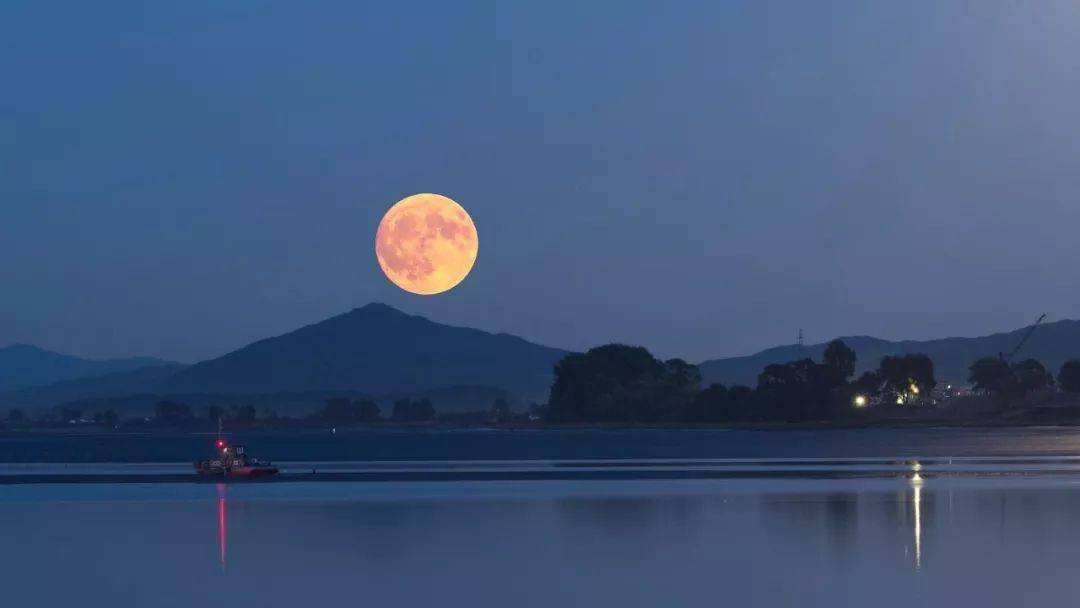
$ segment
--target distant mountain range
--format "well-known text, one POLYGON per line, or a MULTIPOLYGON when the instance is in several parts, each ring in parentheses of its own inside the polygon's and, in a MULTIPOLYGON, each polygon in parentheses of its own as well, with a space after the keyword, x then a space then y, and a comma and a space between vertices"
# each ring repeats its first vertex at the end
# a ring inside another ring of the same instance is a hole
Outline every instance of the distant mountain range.
MULTIPOLYGON (((971 338, 949 338, 921 341, 889 341, 866 336, 850 336, 841 338, 857 355, 857 373, 876 368, 883 356, 910 353, 924 353, 934 361, 936 378, 956 383, 966 383, 969 375, 968 367, 978 358, 1010 352, 1020 341, 1028 327, 1019 330, 971 338)), ((704 381, 755 386, 757 377, 766 365, 808 357, 820 361, 827 343, 803 346, 793 345, 774 347, 749 356, 709 360, 699 364, 704 381)), ((1080 357, 1080 321, 1064 320, 1039 325, 1015 359, 1034 358, 1045 364, 1055 376, 1064 360, 1080 357)))
POLYGON ((536 345, 514 336, 439 324, 419 316, 409 315, 386 305, 375 303, 280 336, 262 340, 223 356, 181 370, 164 385, 170 390, 184 392, 263 393, 339 389, 361 390, 371 394, 413 392, 453 386, 496 386, 521 394, 547 393, 555 365, 568 351, 536 345))
POLYGON ((148 357, 138 357, 102 360, 93 360, 57 353, 26 344, 18 344, 0 348, 0 392, 10 391, 75 379, 129 371, 150 366, 170 364, 170 362, 148 357))
POLYGON ((106 399, 119 396, 136 395, 151 395, 159 392, 165 382, 186 366, 175 363, 164 363, 139 368, 134 370, 67 380, 41 386, 36 386, 0 393, 0 405, 21 406, 32 406, 53 405, 82 400, 106 399))
POLYGON ((390 395, 430 395, 448 407, 463 408, 469 398, 477 400, 472 409, 488 407, 493 395, 508 394, 520 400, 546 401, 555 363, 568 352, 534 344, 514 336, 439 324, 422 317, 407 314, 386 305, 374 303, 280 336, 261 340, 220 357, 186 367, 157 361, 140 369, 50 384, 0 394, 0 405, 30 407, 125 396, 180 395, 199 401, 194 395, 228 397, 230 401, 246 397, 257 403, 270 400, 320 399, 335 392, 376 396, 390 395))
MULTIPOLYGON (((91 361, 20 345, 0 349, 0 408, 17 407, 38 408, 76 402, 85 408, 117 407, 131 411, 146 411, 161 397, 177 398, 193 405, 253 403, 288 413, 309 410, 327 396, 368 396, 385 400, 398 396, 429 396, 441 412, 486 408, 496 396, 505 396, 521 405, 528 401, 546 401, 556 363, 570 351, 533 344, 515 336, 441 324, 374 303, 276 337, 264 339, 217 358, 187 366, 151 358, 91 361)), ((884 355, 920 352, 933 358, 938 379, 962 384, 968 378, 968 366, 977 358, 1011 351, 1028 328, 981 337, 895 342, 864 336, 842 337, 856 352, 858 373, 876 367, 884 355)), ((705 382, 753 385, 765 365, 807 357, 821 360, 825 343, 801 347, 794 345, 775 347, 749 356, 710 360, 699 364, 705 382)), ((1064 320, 1039 326, 1017 358, 1034 357, 1056 372, 1065 360, 1080 356, 1080 321, 1064 320)))

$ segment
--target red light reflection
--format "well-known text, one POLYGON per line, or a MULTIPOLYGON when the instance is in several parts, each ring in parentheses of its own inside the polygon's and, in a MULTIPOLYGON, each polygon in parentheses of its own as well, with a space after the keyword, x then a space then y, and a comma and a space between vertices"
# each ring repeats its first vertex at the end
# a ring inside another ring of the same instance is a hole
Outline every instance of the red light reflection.
POLYGON ((226 515, 226 491, 225 484, 217 484, 218 496, 218 522, 220 561, 222 572, 225 572, 226 568, 227 542, 226 515))

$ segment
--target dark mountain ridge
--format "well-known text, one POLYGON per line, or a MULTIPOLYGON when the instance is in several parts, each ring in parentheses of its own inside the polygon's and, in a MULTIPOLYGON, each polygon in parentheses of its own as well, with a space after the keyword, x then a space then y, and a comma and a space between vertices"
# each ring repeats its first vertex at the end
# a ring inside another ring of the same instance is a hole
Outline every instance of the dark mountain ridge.
MULTIPOLYGON (((846 336, 841 338, 857 355, 857 373, 876 368, 883 356, 921 352, 934 360, 936 379, 957 383, 967 383, 970 364, 980 357, 1009 353, 1021 340, 1031 326, 979 337, 954 337, 920 341, 914 340, 890 341, 868 336, 846 336)), ((789 345, 770 348, 748 356, 709 360, 699 364, 705 383, 742 384, 754 386, 758 375, 766 365, 808 357, 820 361, 827 343, 803 346, 789 345)), ((1033 358, 1039 360, 1054 374, 1067 359, 1080 358, 1080 321, 1063 320, 1039 325, 1015 359, 1033 358)))
POLYGON ((167 363, 166 364, 146 366, 134 370, 66 380, 43 386, 34 386, 0 394, 0 404, 31 406, 54 405, 74 401, 109 398, 119 395, 147 394, 156 391, 160 385, 185 367, 183 364, 167 363))
POLYGON ((172 392, 264 393, 321 390, 361 390, 371 394, 411 392, 454 386, 496 386, 528 397, 548 391, 554 366, 568 351, 536 345, 514 336, 439 324, 420 316, 409 315, 384 304, 374 303, 276 337, 261 340, 224 356, 187 367, 163 385, 172 392))
POLYGON ((122 397, 143 407, 157 397, 183 397, 194 404, 235 401, 274 405, 291 412, 316 406, 326 395, 362 395, 385 399, 404 396, 429 397, 445 410, 488 408, 495 397, 507 397, 511 402, 546 401, 554 366, 568 351, 537 345, 511 335, 445 325, 374 303, 279 336, 260 340, 223 356, 186 367, 176 364, 158 365, 0 393, 0 407, 40 407, 75 402, 97 406, 122 397))
POLYGON ((58 353, 27 344, 15 344, 0 349, 0 392, 17 390, 37 386, 42 386, 73 379, 130 371, 145 367, 172 364, 171 362, 149 357, 118 358, 103 360, 94 360, 58 353))
MULTIPOLYGON (((100 376, 67 378, 46 386, 34 386, 0 393, 0 407, 42 407, 77 401, 99 404, 125 397, 144 408, 158 397, 183 395, 194 403, 248 402, 296 411, 315 406, 325 395, 364 395, 384 399, 406 396, 430 395, 440 409, 457 411, 489 406, 494 395, 506 395, 513 403, 546 402, 554 366, 569 351, 537 345, 515 336, 441 324, 374 303, 282 335, 261 340, 217 358, 186 367, 150 359, 132 359, 98 363, 138 366, 134 369, 102 372, 100 376)), ((883 356, 916 352, 928 354, 935 363, 937 379, 964 384, 970 364, 979 357, 1011 352, 1028 328, 979 337, 889 341, 867 336, 841 337, 857 353, 857 372, 875 368, 883 356)), ((710 360, 699 364, 705 382, 753 385, 765 365, 809 357, 820 360, 826 343, 804 346, 790 345, 771 348, 749 356, 710 360)), ((1080 321, 1065 320, 1039 325, 1016 358, 1037 358, 1055 373, 1066 359, 1080 357, 1080 321)))

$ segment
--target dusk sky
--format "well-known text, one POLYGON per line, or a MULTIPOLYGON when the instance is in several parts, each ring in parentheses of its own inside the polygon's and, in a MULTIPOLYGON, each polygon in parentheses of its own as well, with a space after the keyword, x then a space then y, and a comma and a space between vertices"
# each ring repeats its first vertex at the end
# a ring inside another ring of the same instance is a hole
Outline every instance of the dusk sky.
POLYGON ((1072 0, 1024 2, 572 2, 342 2, 313 5, 301 2, 15 2, 0 6, 0 345, 22 341, 81 356, 153 355, 191 363, 377 300, 440 322, 514 333, 535 342, 574 350, 619 340, 695 361, 793 342, 800 326, 811 342, 854 333, 894 339, 980 334, 1021 327, 1046 311, 1050 320, 1080 317, 1080 119, 1080 5, 1072 0), (479 256, 470 276, 446 294, 424 297, 403 292, 383 276, 372 249, 379 220, 394 202, 415 192, 445 193, 467 209, 479 232, 479 256))

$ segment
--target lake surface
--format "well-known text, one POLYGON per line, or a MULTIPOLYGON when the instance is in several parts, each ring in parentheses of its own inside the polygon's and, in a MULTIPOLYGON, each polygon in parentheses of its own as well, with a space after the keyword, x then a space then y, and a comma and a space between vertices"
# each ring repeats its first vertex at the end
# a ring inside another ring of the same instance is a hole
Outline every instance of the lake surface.
MULTIPOLYGON (((278 461, 467 460, 598 459, 644 458, 766 458, 1043 455, 1063 454, 1080 455, 1080 428, 953 428, 741 430, 709 429, 602 430, 582 429, 552 430, 400 430, 388 429, 339 431, 273 431, 229 433, 232 442, 246 444, 254 455, 278 461)), ((0 462, 189 462, 206 456, 213 446, 213 433, 92 433, 88 434, 14 433, 0 435, 0 462)))
MULTIPOLYGON (((184 463, 9 463, 0 466, 0 593, 10 606, 299 606, 322 605, 423 606, 1007 606, 1070 605, 1080 586, 1080 455, 1072 431, 1057 429, 995 430, 982 435, 941 429, 910 431, 798 431, 795 436, 803 454, 791 455, 792 431, 742 434, 718 456, 695 437, 674 457, 669 440, 696 432, 660 431, 635 447, 621 436, 593 436, 592 457, 492 458, 418 459, 312 460, 300 449, 282 463, 289 482, 224 484, 159 481, 184 472, 184 463), (63 482, 74 471, 81 476, 124 475, 125 483, 63 482), (307 467, 347 476, 333 481, 304 477, 307 467), (626 456, 611 458, 611 446, 626 447, 626 456), (764 443, 771 455, 755 455, 764 443)), ((541 437, 521 449, 549 454, 541 437)), ((403 439, 412 445, 424 444, 420 434, 403 439)), ((491 455, 493 442, 476 449, 491 455)), ((714 440, 724 432, 701 431, 714 440)))

